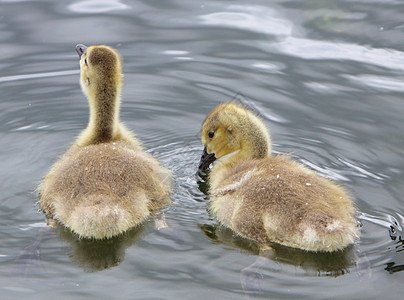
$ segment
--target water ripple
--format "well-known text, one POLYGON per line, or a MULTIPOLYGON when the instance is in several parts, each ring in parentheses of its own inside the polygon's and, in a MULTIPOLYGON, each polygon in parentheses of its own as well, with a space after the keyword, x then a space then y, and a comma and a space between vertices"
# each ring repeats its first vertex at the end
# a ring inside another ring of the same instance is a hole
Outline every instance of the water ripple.
POLYGON ((45 124, 42 122, 38 122, 31 124, 22 126, 14 129, 11 129, 10 132, 19 131, 38 130, 42 130, 47 129, 51 126, 47 125, 43 125, 45 124))
POLYGON ((396 79, 389 77, 385 76, 365 74, 356 76, 352 75, 344 74, 342 76, 355 83, 371 87, 375 89, 382 90, 387 90, 397 92, 404 92, 403 78, 396 79))
POLYGON ((357 90, 351 87, 329 82, 305 82, 304 84, 310 89, 318 93, 325 94, 330 94, 337 95, 343 92, 351 92, 357 90))
POLYGON ((68 6, 68 10, 69 9, 74 12, 85 13, 91 13, 95 14, 108 12, 118 10, 124 10, 132 8, 128 5, 121 3, 121 1, 117 0, 86 0, 88 1, 83 1, 77 2, 68 6))
POLYGON ((165 55, 169 56, 173 56, 175 59, 180 60, 194 60, 194 58, 188 55, 191 54, 187 51, 183 50, 166 50, 162 52, 165 55))
POLYGON ((77 69, 78 70, 70 70, 51 72, 45 72, 39 73, 23 74, 10 76, 6 76, 0 77, 0 83, 3 82, 7 82, 23 80, 34 79, 40 78, 55 77, 66 76, 78 74, 81 72, 77 69))
POLYGON ((348 182, 350 181, 348 177, 342 175, 337 172, 332 170, 329 168, 325 167, 321 167, 309 161, 304 159, 300 159, 300 161, 311 168, 319 173, 319 174, 331 179, 338 181, 343 181, 348 182))
POLYGON ((354 171, 358 171, 353 174, 360 177, 377 179, 378 180, 383 180, 387 178, 388 178, 388 176, 383 174, 377 174, 373 172, 366 170, 367 166, 363 165, 360 166, 359 163, 356 163, 350 162, 346 159, 340 158, 342 157, 337 157, 338 160, 350 168, 356 170, 354 171))
POLYGON ((320 41, 294 37, 288 37, 282 41, 274 43, 263 42, 256 44, 267 51, 278 52, 284 55, 290 55, 309 60, 339 60, 354 61, 371 65, 375 65, 384 68, 388 68, 394 70, 404 70, 404 66, 402 62, 404 59, 404 53, 398 50, 383 48, 373 48, 355 44, 330 42, 328 41, 320 41))
POLYGON ((37 222, 33 223, 25 225, 20 225, 20 230, 25 231, 38 228, 47 228, 47 224, 44 222, 37 222))
MULTIPOLYGON (((369 213, 362 212, 358 214, 358 219, 363 220, 379 225, 388 229, 389 229, 393 226, 396 229, 392 231, 402 231, 402 228, 399 221, 393 216, 388 214, 382 213, 381 212, 376 215, 369 214, 369 213)), ((402 224, 404 225, 404 216, 397 214, 402 224)))
POLYGON ((217 12, 200 16, 199 18, 202 24, 236 28, 261 33, 273 35, 284 35, 288 36, 291 34, 293 25, 289 20, 279 18, 279 12, 276 11, 267 7, 259 6, 248 6, 232 5, 227 9, 235 11, 217 12))

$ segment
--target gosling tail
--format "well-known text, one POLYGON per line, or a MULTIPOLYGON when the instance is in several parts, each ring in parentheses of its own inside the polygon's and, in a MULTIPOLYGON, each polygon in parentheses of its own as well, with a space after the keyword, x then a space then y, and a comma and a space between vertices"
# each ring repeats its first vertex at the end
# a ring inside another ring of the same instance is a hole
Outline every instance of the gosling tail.
POLYGON ((76 206, 71 212, 70 216, 66 216, 66 220, 64 220, 57 215, 57 210, 55 208, 56 218, 60 219, 63 223, 82 238, 86 238, 103 239, 112 237, 123 233, 139 224, 147 217, 147 213, 138 206, 135 212, 130 205, 123 203, 122 199, 118 199, 117 197, 106 195, 89 195, 80 201, 80 205, 76 206))
POLYGON ((303 232, 303 241, 307 250, 314 251, 331 252, 341 250, 354 243, 359 236, 358 226, 353 221, 349 222, 330 218, 322 218, 317 220, 317 224, 314 226, 306 226, 303 232))

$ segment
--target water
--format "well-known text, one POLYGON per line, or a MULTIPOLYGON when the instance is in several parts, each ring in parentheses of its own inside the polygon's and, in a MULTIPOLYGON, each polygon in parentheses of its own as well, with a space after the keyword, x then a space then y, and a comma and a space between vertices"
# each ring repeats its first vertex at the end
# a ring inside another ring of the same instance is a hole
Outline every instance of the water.
POLYGON ((16 298, 50 299, 57 295, 66 298, 76 298, 173 299, 241 299, 252 294, 251 284, 244 285, 251 266, 258 266, 261 278, 258 298, 284 299, 298 297, 304 299, 342 298, 353 299, 377 298, 394 299, 400 296, 404 266, 402 229, 404 225, 403 184, 404 97, 403 6, 402 1, 320 0, 236 1, 22 1, 2 0, 0 4, 0 190, 0 288, 3 299, 16 298), (256 245, 232 235, 230 231, 219 227, 208 214, 204 191, 207 185, 195 174, 202 148, 199 137, 201 122, 215 105, 234 97, 251 106, 260 113, 271 130, 275 153, 289 153, 324 176, 337 180, 351 191, 358 209, 358 217, 362 225, 360 242, 355 247, 337 255, 312 255, 280 247, 270 258, 258 259, 256 245), (172 204, 166 211, 166 220, 171 229, 160 232, 153 229, 153 221, 109 243, 95 244, 77 241, 66 231, 50 231, 36 205, 35 188, 52 164, 67 148, 87 122, 88 106, 78 84, 78 58, 73 47, 78 43, 91 44, 106 43, 118 49, 124 60, 125 85, 123 91, 122 120, 134 131, 151 153, 174 172, 172 204))

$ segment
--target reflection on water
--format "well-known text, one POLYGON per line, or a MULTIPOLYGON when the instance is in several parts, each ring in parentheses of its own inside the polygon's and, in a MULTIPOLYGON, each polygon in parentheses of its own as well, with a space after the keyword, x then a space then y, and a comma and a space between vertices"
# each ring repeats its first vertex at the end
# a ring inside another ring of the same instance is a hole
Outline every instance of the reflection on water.
POLYGON ((40 230, 36 241, 22 250, 18 258, 16 259, 14 269, 15 273, 25 278, 31 278, 40 275, 46 274, 46 270, 42 262, 41 248, 46 247, 46 243, 48 239, 52 238, 56 235, 63 241, 69 243, 69 258, 74 262, 81 266, 87 271, 91 272, 105 270, 117 266, 124 260, 125 254, 125 249, 131 246, 136 242, 141 240, 145 233, 145 229, 151 226, 147 221, 146 223, 139 226, 111 239, 100 240, 82 239, 63 225, 57 224, 56 232, 49 227, 40 230))
POLYGON ((402 271, 404 271, 404 258, 402 254, 404 251, 404 244, 402 228, 400 224, 404 224, 404 218, 401 214, 397 214, 398 220, 393 216, 389 215, 383 216, 375 216, 365 213, 361 213, 359 216, 360 220, 365 220, 377 224, 381 225, 385 228, 389 235, 392 242, 390 246, 386 250, 392 254, 389 262, 385 263, 386 266, 384 270, 388 271, 390 274, 402 271))
MULTIPOLYGON (((41 224, 36 241, 32 244, 24 248, 14 264, 14 273, 23 278, 31 278, 40 275, 46 274, 46 270, 42 262, 41 248, 46 247, 46 241, 56 236, 69 244, 68 256, 74 262, 81 266, 85 271, 90 272, 100 271, 112 268, 117 266, 124 260, 125 254, 125 250, 141 240, 154 229, 161 236, 172 240, 179 244, 183 243, 180 233, 168 227, 165 222, 163 214, 159 214, 156 220, 148 220, 136 227, 118 236, 112 238, 100 240, 80 238, 77 234, 73 233, 70 229, 60 224, 56 223, 56 230, 49 227, 45 227, 41 224)), ((37 227, 34 224, 31 228, 37 227)))
MULTIPOLYGON (((304 269, 308 274, 316 276, 339 276, 349 272, 352 267, 357 265, 358 257, 357 249, 350 247, 338 252, 332 253, 316 253, 305 251, 276 244, 271 244, 271 250, 268 250, 263 256, 276 262, 289 264, 304 269)), ((218 243, 235 248, 238 248, 254 255, 260 256, 260 247, 257 243, 239 236, 235 235, 233 231, 224 227, 217 225, 204 224, 199 226, 203 233, 211 239, 214 243, 218 243)))
POLYGON ((394 242, 392 246, 391 246, 389 250, 396 252, 393 255, 392 261, 386 263, 386 268, 384 269, 390 273, 394 273, 397 272, 404 271, 404 262, 403 255, 399 255, 399 253, 404 251, 404 241, 402 237, 402 231, 398 232, 397 231, 398 224, 397 223, 390 225, 390 236, 391 238, 394 242))
POLYGON ((83 267, 87 271, 99 271, 111 268, 117 266, 124 260, 125 254, 125 250, 138 241, 140 241, 145 233, 145 229, 150 224, 143 224, 123 234, 110 239, 101 240, 79 239, 78 236, 63 226, 58 226, 57 232, 59 237, 64 241, 69 242, 69 258, 76 263, 83 267))
POLYGON ((18 275, 18 277, 26 279, 28 278, 42 276, 47 272, 45 267, 42 261, 41 248, 47 240, 53 237, 55 233, 49 228, 40 228, 38 236, 36 240, 33 244, 29 245, 23 249, 17 259, 15 260, 13 268, 13 273, 18 275))
POLYGON ((404 224, 404 218, 401 214, 397 214, 398 219, 391 215, 387 215, 379 214, 379 216, 376 216, 364 213, 359 214, 359 219, 383 226, 385 228, 385 232, 388 233, 391 240, 390 246, 386 250, 389 254, 389 262, 384 263, 385 267, 384 269, 391 274, 402 271, 404 271, 404 258, 402 254, 404 251, 404 242, 402 238, 403 234, 402 232, 402 228, 400 224, 404 224))

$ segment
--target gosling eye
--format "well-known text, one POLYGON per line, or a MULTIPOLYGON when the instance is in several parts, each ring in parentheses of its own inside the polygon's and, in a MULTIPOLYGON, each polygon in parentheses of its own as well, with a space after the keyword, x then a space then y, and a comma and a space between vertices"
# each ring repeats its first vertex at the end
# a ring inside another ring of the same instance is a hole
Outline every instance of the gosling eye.
POLYGON ((86 66, 87 65, 88 65, 86 57, 84 61, 86 66))
POLYGON ((215 131, 211 131, 208 133, 208 137, 212 139, 213 138, 215 133, 213 132, 215 131))

